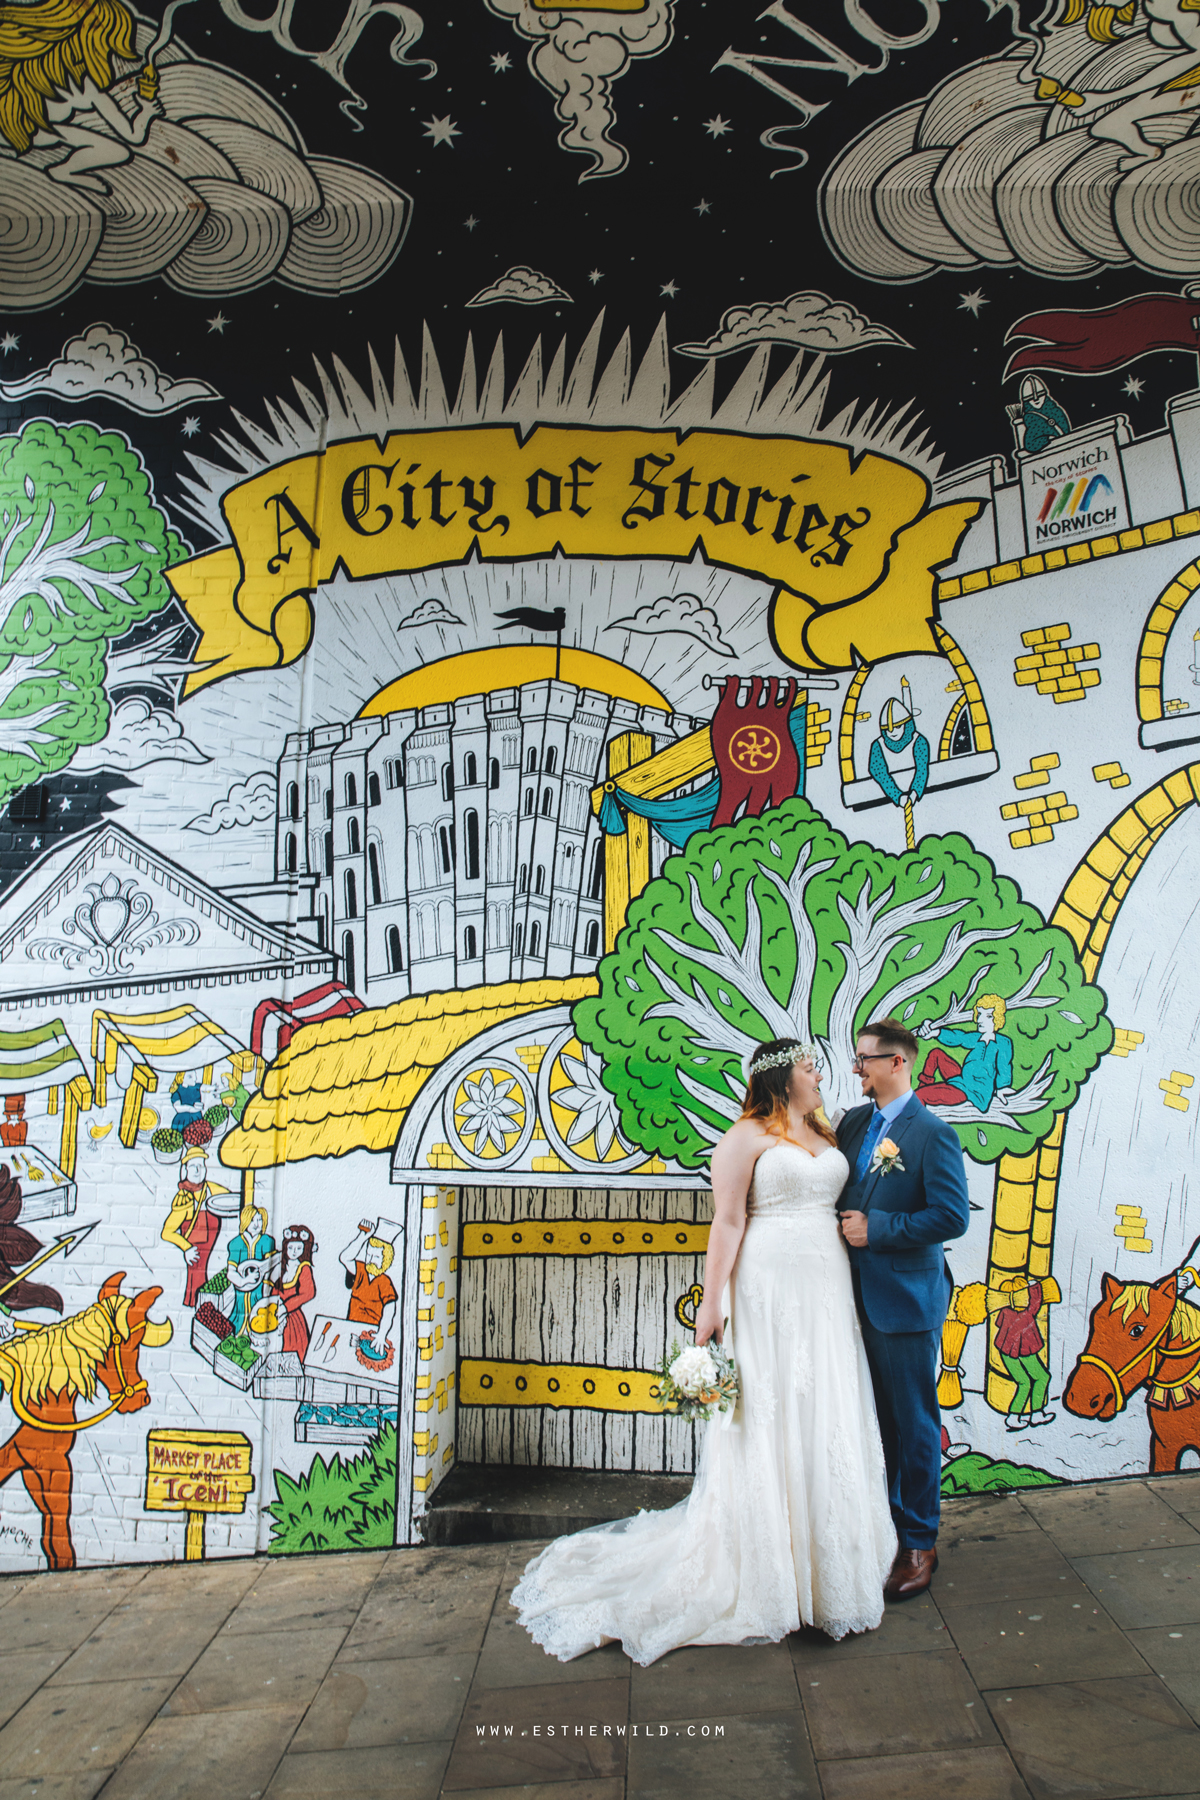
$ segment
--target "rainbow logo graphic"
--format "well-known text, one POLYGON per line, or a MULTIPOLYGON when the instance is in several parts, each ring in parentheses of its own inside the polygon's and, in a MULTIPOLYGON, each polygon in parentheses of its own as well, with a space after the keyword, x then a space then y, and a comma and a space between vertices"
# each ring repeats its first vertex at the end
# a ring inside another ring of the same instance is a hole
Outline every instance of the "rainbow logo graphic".
POLYGON ((1061 490, 1052 486, 1048 488, 1038 517, 1038 525, 1090 512, 1094 501, 1104 494, 1113 494, 1112 485, 1104 474, 1068 482, 1061 490))

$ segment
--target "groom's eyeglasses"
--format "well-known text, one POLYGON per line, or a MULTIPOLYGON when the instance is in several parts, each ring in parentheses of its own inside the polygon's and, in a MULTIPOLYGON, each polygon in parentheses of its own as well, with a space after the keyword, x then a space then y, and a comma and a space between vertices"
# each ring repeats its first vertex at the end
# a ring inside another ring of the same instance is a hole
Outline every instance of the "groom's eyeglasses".
POLYGON ((871 1060, 891 1060, 894 1053, 873 1053, 869 1054, 858 1054, 854 1057, 851 1067, 854 1072, 861 1072, 863 1065, 871 1060))

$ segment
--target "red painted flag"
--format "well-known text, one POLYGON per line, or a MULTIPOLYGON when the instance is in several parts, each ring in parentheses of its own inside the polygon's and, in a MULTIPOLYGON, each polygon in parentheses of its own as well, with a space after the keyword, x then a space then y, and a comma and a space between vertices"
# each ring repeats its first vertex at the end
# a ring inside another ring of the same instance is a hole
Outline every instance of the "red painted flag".
POLYGON ((741 696, 741 682, 735 677, 726 680, 711 728, 712 749, 720 781, 719 798, 712 827, 733 823, 740 816, 756 817, 795 795, 800 775, 798 755, 790 733, 789 717, 798 688, 797 680, 754 676, 744 705, 741 696))
POLYGON ((1004 376, 1031 370, 1097 375, 1114 371, 1146 355, 1162 351, 1182 351, 1200 354, 1200 295, 1175 295, 1160 293, 1142 295, 1091 311, 1048 311, 1028 315, 1014 324, 1007 337, 1036 337, 1042 341, 1017 350, 1010 359, 1004 376))

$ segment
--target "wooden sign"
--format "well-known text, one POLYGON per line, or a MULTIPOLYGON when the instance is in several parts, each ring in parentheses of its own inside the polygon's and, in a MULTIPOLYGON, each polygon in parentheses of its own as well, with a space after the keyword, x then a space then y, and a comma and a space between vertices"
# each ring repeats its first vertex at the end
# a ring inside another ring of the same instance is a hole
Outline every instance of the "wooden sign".
POLYGON ((251 1470, 252 1445, 244 1433, 163 1429, 148 1432, 145 1508, 150 1511, 183 1511, 186 1515, 185 1560, 203 1560, 205 1519, 208 1513, 242 1514, 255 1483, 251 1470))

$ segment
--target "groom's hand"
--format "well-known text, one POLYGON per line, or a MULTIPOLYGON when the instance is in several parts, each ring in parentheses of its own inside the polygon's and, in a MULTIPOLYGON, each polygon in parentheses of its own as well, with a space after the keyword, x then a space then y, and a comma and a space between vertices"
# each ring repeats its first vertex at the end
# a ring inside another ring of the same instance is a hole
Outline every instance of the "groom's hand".
POLYGON ((862 1211, 846 1211, 841 1216, 841 1229, 846 1242, 853 1247, 866 1247, 868 1243, 868 1225, 867 1216, 862 1211))

